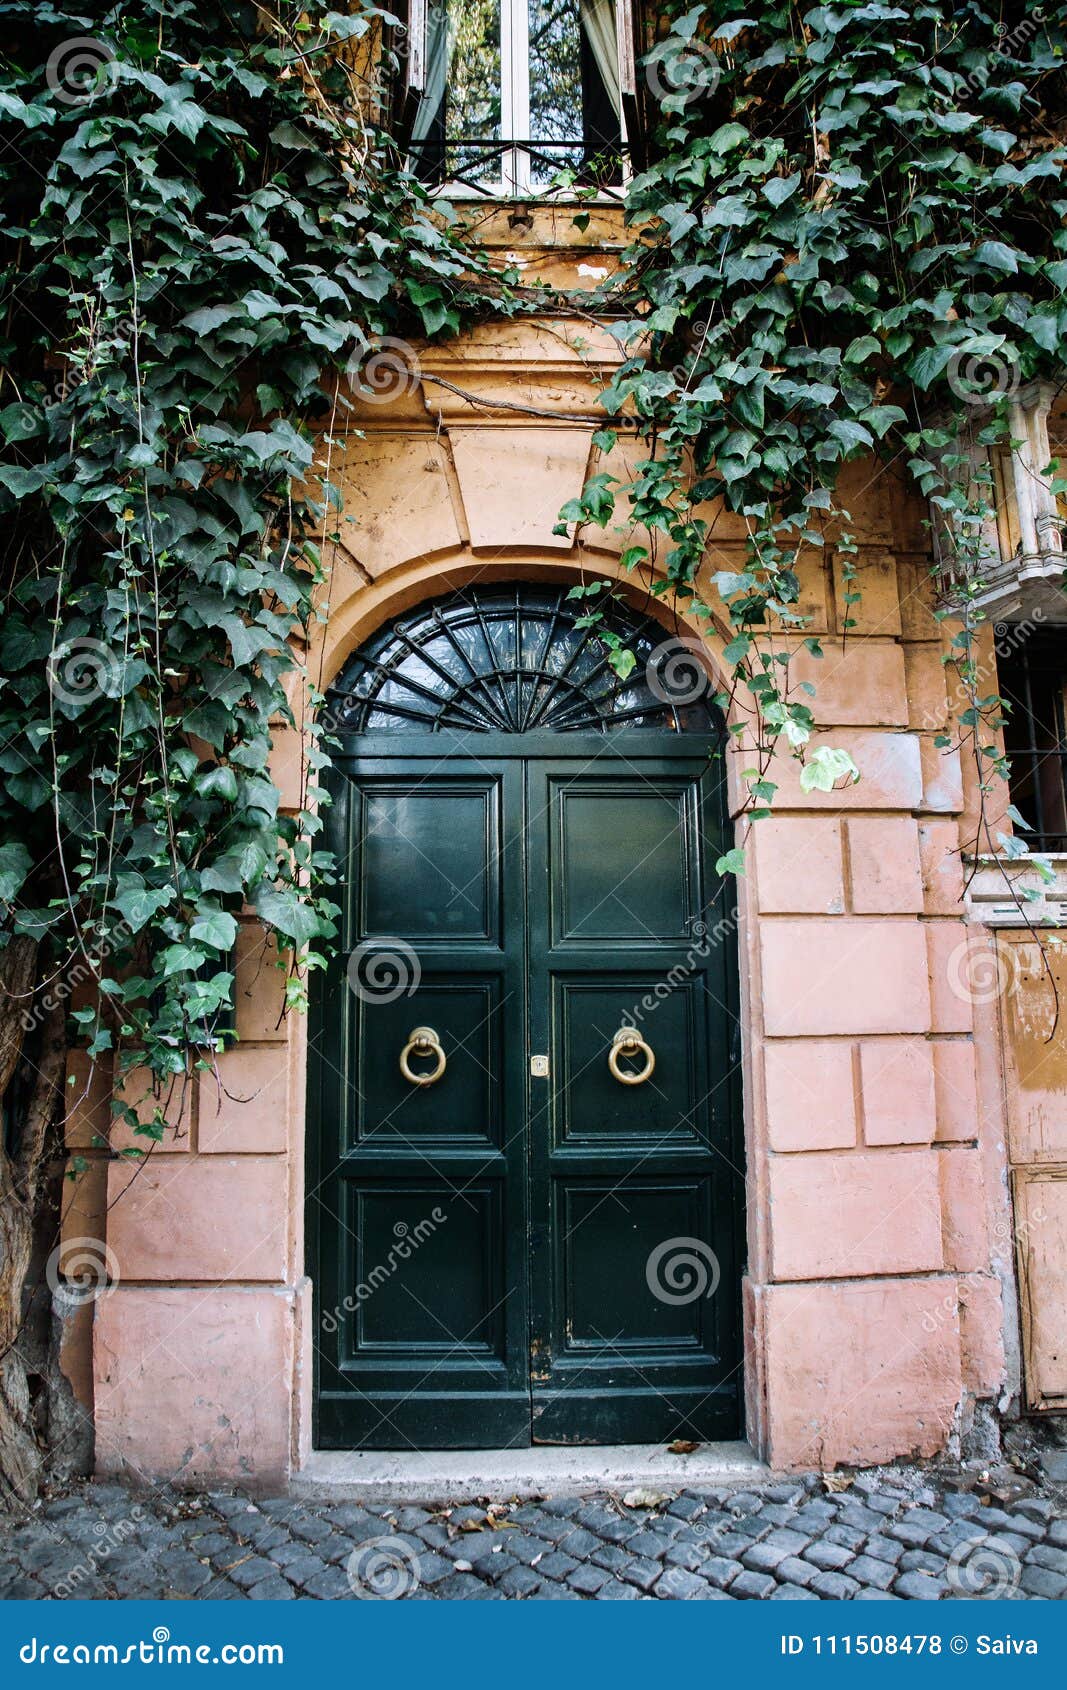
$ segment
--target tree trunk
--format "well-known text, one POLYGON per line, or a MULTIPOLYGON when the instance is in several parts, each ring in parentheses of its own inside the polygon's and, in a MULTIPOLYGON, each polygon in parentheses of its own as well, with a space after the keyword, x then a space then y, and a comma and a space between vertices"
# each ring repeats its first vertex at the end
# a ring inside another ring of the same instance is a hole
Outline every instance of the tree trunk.
MULTIPOLYGON (((22 1109, 12 1123, 6 1144, 0 1137, 0 1509, 28 1505, 35 1496, 42 1469, 42 1452, 34 1432, 29 1378, 19 1347, 27 1274, 30 1264, 51 1131, 55 1121, 66 1058, 65 1015, 61 1005, 46 1012, 41 1020, 40 1048, 35 1053, 34 1079, 22 1109)), ((25 1037, 25 1019, 36 976, 36 945, 17 937, 0 956, 0 1096, 7 1092, 18 1068, 25 1037)))

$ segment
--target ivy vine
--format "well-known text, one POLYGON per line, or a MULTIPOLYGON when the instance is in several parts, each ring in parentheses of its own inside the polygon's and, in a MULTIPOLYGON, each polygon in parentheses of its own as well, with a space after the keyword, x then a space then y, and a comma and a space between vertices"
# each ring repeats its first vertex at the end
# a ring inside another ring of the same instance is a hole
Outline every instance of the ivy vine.
MULTIPOLYGON (((39 994, 81 958, 100 995, 74 1011, 91 1049, 164 1076, 184 1074, 190 1049, 213 1044, 234 988, 230 959, 242 910, 256 910, 288 957, 290 1003, 334 936, 330 862, 317 844, 316 780, 327 757, 299 657, 325 586, 324 550, 344 520, 329 461, 347 423, 344 373, 385 336, 454 334, 480 314, 517 309, 505 282, 396 158, 367 90, 388 12, 359 1, 338 10, 284 0, 132 0, 99 8, 0 0, 8 54, 0 76, 2 344, 0 511, 5 520, 5 613, 0 633, 0 887, 5 931, 41 944, 39 994), (297 813, 284 815, 268 768, 273 730, 296 721, 309 737, 308 780, 297 813)), ((809 788, 857 777, 847 753, 815 743, 811 690, 790 683, 791 654, 820 649, 801 612, 799 563, 808 549, 832 547, 854 606, 856 542, 836 492, 842 465, 863 454, 901 461, 941 514, 981 593, 980 531, 990 492, 961 477, 955 441, 966 423, 991 441, 1008 439, 1007 399, 1031 377, 1057 377, 1066 325, 1067 199, 1062 186, 1066 6, 766 4, 751 18, 718 0, 692 7, 671 0, 643 74, 659 116, 652 163, 626 190, 632 238, 621 272, 582 308, 611 313, 626 356, 604 397, 603 448, 634 428, 648 448, 634 478, 599 473, 562 519, 606 525, 625 513, 639 530, 622 561, 699 619, 723 624, 730 684, 756 742, 749 813, 766 814, 775 796, 771 754, 781 742, 802 758, 809 788), (717 568, 713 507, 744 520, 744 567, 717 568)), ((965 701, 949 743, 968 745, 985 790, 1004 777, 1001 699, 985 688, 976 643, 982 612, 963 608, 948 655, 965 701)))
MULTIPOLYGON (((798 564, 806 552, 837 556, 845 607, 844 634, 856 624, 856 540, 837 492, 841 466, 861 455, 899 462, 930 503, 969 584, 952 611, 946 663, 959 708, 940 748, 962 747, 974 759, 983 795, 1007 778, 1000 736, 1006 706, 983 672, 978 643, 985 569, 981 531, 992 514, 992 487, 957 442, 1008 443, 1010 398, 1031 378, 1061 380, 1067 323, 1067 196, 1063 183, 1067 6, 842 2, 831 6, 767 4, 748 17, 723 0, 692 6, 671 0, 667 26, 643 67, 660 114, 654 163, 630 185, 625 212, 633 233, 621 273, 601 290, 600 307, 625 314, 615 331, 626 355, 602 403, 621 429, 635 426, 648 451, 632 478, 600 471, 564 516, 601 527, 622 520, 651 532, 623 552, 623 564, 723 637, 737 732, 753 739, 748 814, 765 815, 775 796, 771 753, 785 743, 803 763, 802 785, 823 790, 860 777, 846 752, 813 741, 812 685, 790 684, 790 660, 799 647, 823 655, 801 612, 798 564), (714 510, 744 521, 744 568, 717 562, 714 510)), ((968 847, 1020 854, 1026 847, 983 811, 983 831, 968 847)), ((597 436, 610 451, 618 428, 597 436)), ((721 866, 742 867, 738 849, 721 866)))
MULTIPOLYGON (((300 656, 325 588, 324 551, 344 521, 330 468, 336 437, 349 427, 345 395, 384 336, 453 333, 485 307, 488 271, 395 157, 375 117, 369 75, 389 13, 368 4, 345 9, 239 0, 131 0, 99 10, 31 0, 0 0, 8 57, 0 82, 3 299, 0 505, 5 536, 5 611, 0 632, 0 890, 7 932, 42 944, 37 1001, 79 974, 94 988, 73 1012, 91 1056, 115 1049, 120 1070, 144 1065, 159 1079, 186 1073, 190 1050, 216 1047, 233 995, 232 955, 242 910, 251 906, 275 937, 288 968, 287 1003, 302 1004, 305 977, 334 933, 330 861, 318 845, 317 780, 326 756, 300 656), (268 762, 276 729, 298 722, 311 743, 299 810, 283 814, 268 762)), ((150 1139, 162 1136, 162 1111, 146 1127, 127 1106, 128 1123, 150 1139)))

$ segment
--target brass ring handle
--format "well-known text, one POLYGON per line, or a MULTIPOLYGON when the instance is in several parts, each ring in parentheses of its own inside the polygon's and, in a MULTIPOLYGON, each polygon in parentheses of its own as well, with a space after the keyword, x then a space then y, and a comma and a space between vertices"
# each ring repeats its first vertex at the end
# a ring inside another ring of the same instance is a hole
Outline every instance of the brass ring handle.
POLYGON ((425 1087, 433 1084, 444 1075, 447 1064, 447 1058, 441 1046, 437 1032, 428 1026, 413 1029, 400 1055, 399 1062, 401 1073, 408 1082, 418 1087, 425 1087), (436 1061, 433 1069, 423 1072, 414 1072, 410 1065, 410 1058, 415 1054, 435 1057, 436 1061))
POLYGON ((655 1055, 651 1047, 633 1027, 622 1027, 614 1034, 608 1057, 608 1065, 614 1078, 624 1085, 638 1085, 647 1081, 655 1069, 655 1055), (619 1066, 619 1057, 624 1054, 629 1055, 643 1053, 645 1059, 643 1068, 635 1072, 627 1072, 619 1066))

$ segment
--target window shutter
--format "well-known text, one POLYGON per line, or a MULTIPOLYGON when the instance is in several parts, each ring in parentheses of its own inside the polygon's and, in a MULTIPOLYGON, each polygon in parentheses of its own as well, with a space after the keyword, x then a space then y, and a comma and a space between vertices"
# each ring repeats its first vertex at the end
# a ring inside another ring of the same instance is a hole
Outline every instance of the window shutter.
POLYGON ((398 147, 405 152, 410 141, 416 113, 426 88, 427 64, 427 0, 400 0, 391 8, 404 26, 403 33, 393 32, 394 38, 390 44, 398 59, 391 116, 391 130, 398 147))
POLYGON ((649 128, 649 90, 637 62, 646 50, 643 29, 642 0, 616 0, 616 18, 621 97, 630 157, 635 171, 643 170, 647 164, 649 128))

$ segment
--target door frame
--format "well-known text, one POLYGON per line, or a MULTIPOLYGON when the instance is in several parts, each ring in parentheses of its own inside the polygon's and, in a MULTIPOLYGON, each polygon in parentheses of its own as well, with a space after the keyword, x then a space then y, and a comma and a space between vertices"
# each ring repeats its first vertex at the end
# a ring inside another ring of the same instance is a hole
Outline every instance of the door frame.
MULTIPOLYGON (((626 729, 603 733, 538 732, 526 734, 503 734, 443 729, 436 732, 342 735, 321 783, 327 788, 345 778, 345 765, 370 760, 400 763, 412 758, 458 759, 569 759, 589 755, 590 761, 709 757, 710 734, 626 729)), ((730 1215, 734 1252, 734 1282, 724 1306, 731 1324, 738 1381, 739 1436, 743 1436, 745 1413, 745 1355, 742 1291, 747 1265, 745 1150, 742 1086, 743 1037, 740 1010, 739 933, 740 909, 735 888, 727 877, 721 921, 723 925, 725 1012, 729 1019, 727 1088, 728 1152, 738 1176, 730 1215)), ((315 971, 309 992, 306 1138, 305 1143, 305 1270, 311 1283, 311 1447, 324 1448, 320 1438, 321 1354, 318 1338, 322 1319, 322 1207, 314 1196, 326 1174, 323 1157, 328 1064, 321 1046, 327 1021, 325 996, 344 960, 338 954, 332 970, 315 971)), ((712 747, 723 762, 711 794, 726 845, 731 829, 723 742, 712 747)))

